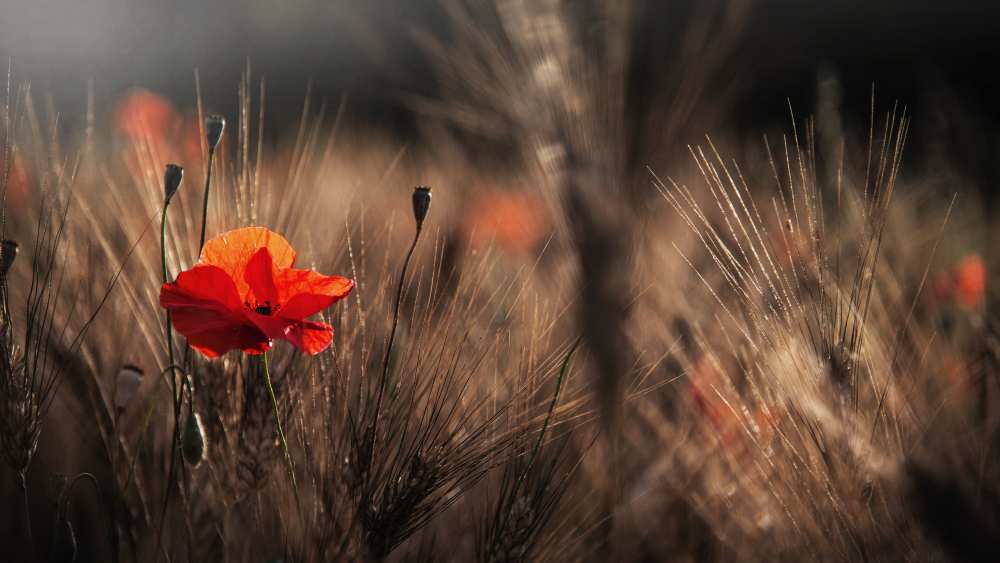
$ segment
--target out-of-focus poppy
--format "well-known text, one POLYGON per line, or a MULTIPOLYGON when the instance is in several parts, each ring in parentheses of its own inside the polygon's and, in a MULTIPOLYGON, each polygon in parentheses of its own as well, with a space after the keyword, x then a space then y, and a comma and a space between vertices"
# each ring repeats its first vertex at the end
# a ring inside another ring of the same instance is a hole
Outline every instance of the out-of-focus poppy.
POLYGON ((164 143, 173 133, 178 121, 178 117, 173 105, 165 98, 148 90, 142 89, 133 89, 123 96, 118 103, 114 118, 117 129, 131 139, 137 140, 149 137, 154 143, 164 143))
POLYGON ((954 271, 955 291, 955 299, 962 306, 968 309, 978 307, 984 298, 986 286, 986 268, 982 259, 977 255, 971 255, 964 258, 956 267, 954 271))
POLYGON ((986 267, 981 257, 977 255, 970 255, 965 257, 950 271, 940 273, 935 279, 933 284, 934 296, 940 301, 951 301, 963 308, 971 310, 979 307, 984 299, 986 287, 986 267))
POLYGON ((517 192, 488 191, 475 196, 467 209, 462 222, 463 230, 473 247, 492 242, 502 249, 515 252, 531 252, 536 249, 548 226, 548 216, 543 203, 537 197, 527 193, 517 192))
POLYGON ((260 354, 270 349, 273 339, 286 340, 305 353, 317 354, 329 345, 333 337, 333 329, 328 324, 306 320, 349 294, 355 284, 352 280, 339 276, 325 276, 311 270, 292 268, 297 254, 283 237, 265 228, 248 227, 227 232, 206 242, 198 264, 178 276, 175 282, 164 284, 161 289, 160 305, 172 313, 173 324, 193 348, 210 358, 238 348, 249 354, 260 354))
MULTIPOLYGON (((6 193, 7 203, 11 208, 16 209, 22 208, 27 205, 29 197, 31 180, 25 163, 19 152, 14 152, 11 164, 6 193)), ((0 159, 0 166, 5 165, 0 159)))

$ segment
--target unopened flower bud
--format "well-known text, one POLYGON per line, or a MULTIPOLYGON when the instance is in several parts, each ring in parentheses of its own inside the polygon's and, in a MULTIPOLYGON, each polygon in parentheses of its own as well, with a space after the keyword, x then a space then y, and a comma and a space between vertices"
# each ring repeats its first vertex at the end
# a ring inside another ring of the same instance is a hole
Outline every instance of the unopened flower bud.
POLYGON ((131 365, 125 365, 119 372, 117 377, 114 398, 114 405, 116 409, 123 410, 126 408, 138 390, 141 384, 142 372, 139 368, 131 365))
POLYGON ((219 115, 214 114, 206 117, 206 136, 209 150, 214 151, 220 142, 225 128, 225 119, 219 115))
POLYGON ((18 244, 12 240, 3 240, 0 244, 0 276, 6 277, 16 258, 18 251, 18 244))
POLYGON ((164 179, 165 201, 167 204, 178 190, 182 182, 184 170, 181 166, 174 164, 166 164, 164 179))
POLYGON ((198 466, 204 457, 206 449, 206 444, 204 430, 200 417, 197 413, 192 411, 189 415, 186 422, 182 437, 182 454, 186 462, 194 467, 198 466))
POLYGON ((422 224, 429 210, 431 202, 431 188, 427 186, 417 186, 414 190, 412 197, 412 202, 414 215, 418 229, 422 227, 422 224))

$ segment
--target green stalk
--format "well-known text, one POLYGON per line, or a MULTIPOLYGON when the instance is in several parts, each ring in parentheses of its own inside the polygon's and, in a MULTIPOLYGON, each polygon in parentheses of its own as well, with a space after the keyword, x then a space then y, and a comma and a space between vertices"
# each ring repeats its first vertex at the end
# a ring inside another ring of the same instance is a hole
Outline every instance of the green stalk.
POLYGON ((304 514, 303 513, 296 480, 293 463, 281 422, 280 418, 278 405, 269 372, 269 355, 266 351, 262 357, 264 379, 266 387, 270 397, 280 443, 282 449, 288 475, 292 484, 296 503, 300 518, 305 526, 304 514))
POLYGON ((374 461, 375 449, 383 399, 386 389, 388 378, 388 372, 393 344, 397 330, 403 289, 409 264, 422 231, 422 224, 418 222, 414 238, 405 257, 401 271, 395 299, 390 333, 385 352, 379 384, 370 439, 369 458, 366 463, 370 471, 374 461))
POLYGON ((199 256, 204 246, 206 236, 207 218, 211 180, 214 156, 215 149, 210 148, 208 152, 206 181, 204 191, 203 212, 199 246, 199 256))
POLYGON ((582 337, 578 337, 569 350, 560 368, 553 396, 551 400, 538 437, 534 445, 527 465, 524 470, 518 477, 510 496, 510 503, 501 522, 500 529, 504 529, 509 521, 519 491, 531 472, 536 462, 543 444, 543 440, 552 419, 572 357, 582 341, 582 337))
MULTIPOLYGON (((170 496, 176 471, 176 460, 180 434, 180 411, 182 398, 175 379, 175 363, 173 346, 171 313, 167 310, 166 319, 167 345, 170 370, 171 370, 169 380, 173 397, 174 409, 174 422, 168 478, 164 498, 164 502, 157 534, 157 553, 162 545, 163 532, 170 501, 170 496)), ((161 235, 160 239, 161 247, 162 276, 164 284, 168 283, 169 275, 167 267, 166 231, 169 203, 169 199, 164 202, 161 220, 161 235)))

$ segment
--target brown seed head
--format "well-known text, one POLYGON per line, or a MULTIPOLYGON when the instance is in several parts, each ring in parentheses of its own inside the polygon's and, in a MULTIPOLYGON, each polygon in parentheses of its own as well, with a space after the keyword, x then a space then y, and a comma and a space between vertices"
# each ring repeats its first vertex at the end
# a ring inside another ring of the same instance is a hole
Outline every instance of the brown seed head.
POLYGON ((422 227, 422 224, 429 210, 431 203, 431 188, 427 186, 417 186, 414 190, 412 197, 412 202, 414 215, 418 229, 422 227))
POLYGON ((167 164, 166 167, 164 177, 165 203, 169 203, 169 202, 178 190, 182 182, 184 170, 181 166, 174 164, 167 164))
POLYGON ((222 138, 225 126, 225 120, 222 116, 215 114, 206 117, 206 134, 209 150, 214 151, 220 142, 222 138))

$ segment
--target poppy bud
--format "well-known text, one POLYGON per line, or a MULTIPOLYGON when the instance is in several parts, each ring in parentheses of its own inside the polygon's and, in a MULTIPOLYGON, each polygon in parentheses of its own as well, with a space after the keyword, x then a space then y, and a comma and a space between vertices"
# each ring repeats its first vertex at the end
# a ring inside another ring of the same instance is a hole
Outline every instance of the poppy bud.
POLYGON ((131 365, 126 365, 118 372, 114 397, 114 405, 117 409, 124 410, 128 405, 140 386, 143 373, 139 368, 131 365))
POLYGON ((414 215, 418 229, 421 228, 423 221, 429 210, 431 202, 431 188, 427 186, 417 186, 414 190, 412 197, 412 202, 414 215))
POLYGON ((214 114, 206 117, 206 134, 209 151, 213 153, 220 142, 225 128, 225 118, 219 115, 214 114))
POLYGON ((181 166, 174 164, 167 164, 166 166, 164 178, 165 202, 168 203, 177 191, 182 183, 184 170, 181 166))
POLYGON ((206 449, 205 435, 200 416, 196 413, 192 411, 188 416, 183 433, 181 446, 182 448, 182 454, 186 462, 192 466, 197 467, 204 457, 206 449))
POLYGON ((3 240, 0 244, 0 276, 6 277, 16 258, 18 251, 18 245, 15 241, 9 240, 3 240))

